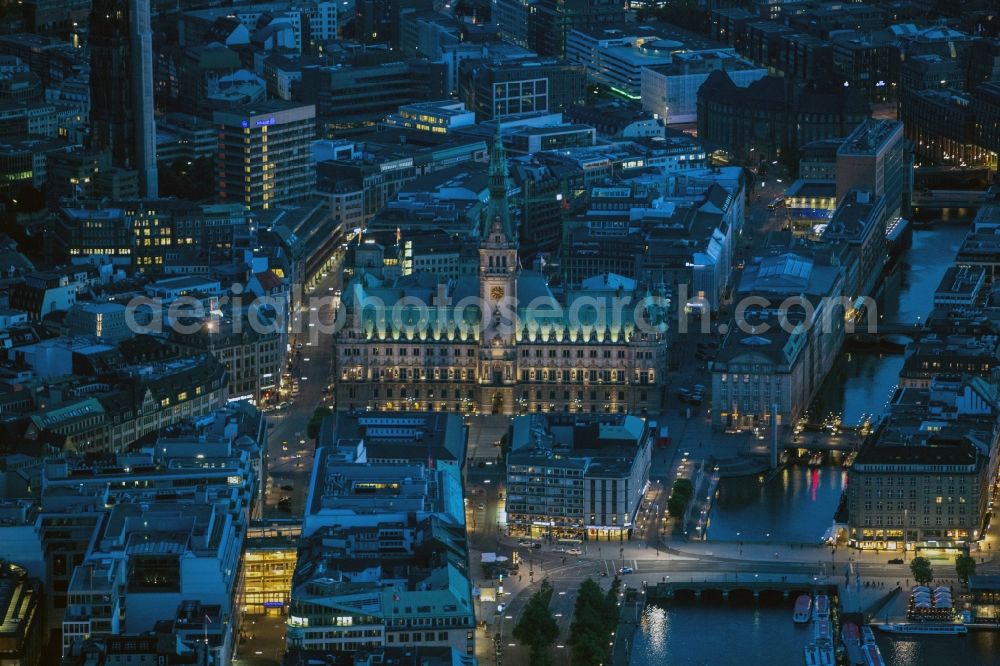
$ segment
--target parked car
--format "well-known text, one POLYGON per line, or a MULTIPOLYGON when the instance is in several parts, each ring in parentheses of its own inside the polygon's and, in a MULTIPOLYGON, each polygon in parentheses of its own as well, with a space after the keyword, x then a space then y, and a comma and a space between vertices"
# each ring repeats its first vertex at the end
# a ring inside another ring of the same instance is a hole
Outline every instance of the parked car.
POLYGON ((626 566, 619 569, 619 574, 629 574, 633 573, 633 568, 631 567, 626 566))
POLYGON ((567 555, 577 556, 581 556, 583 553, 582 549, 577 548, 572 548, 565 551, 567 555))
POLYGON ((904 563, 903 559, 899 558, 896 558, 888 560, 888 564, 902 564, 904 563))

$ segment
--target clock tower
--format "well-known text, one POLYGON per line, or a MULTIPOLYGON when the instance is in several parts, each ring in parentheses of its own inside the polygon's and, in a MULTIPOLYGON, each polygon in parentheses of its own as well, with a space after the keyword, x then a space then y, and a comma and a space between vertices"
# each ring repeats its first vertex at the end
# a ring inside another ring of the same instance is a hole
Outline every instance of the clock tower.
POLYGON ((508 198, 509 180, 505 153, 498 131, 492 147, 489 170, 489 199, 480 228, 479 267, 481 310, 483 314, 480 361, 480 375, 485 385, 481 409, 487 413, 513 413, 513 388, 516 378, 516 366, 515 333, 517 325, 517 280, 520 270, 517 251, 518 244, 511 220, 508 198))

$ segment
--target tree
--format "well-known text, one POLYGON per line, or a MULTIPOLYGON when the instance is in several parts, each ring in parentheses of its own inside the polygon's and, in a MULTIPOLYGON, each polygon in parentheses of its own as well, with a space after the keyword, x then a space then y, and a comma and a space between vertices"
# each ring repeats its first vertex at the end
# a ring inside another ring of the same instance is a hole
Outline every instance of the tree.
POLYGON ((910 562, 911 573, 918 584, 927 584, 933 580, 933 571, 930 561, 926 558, 917 556, 910 562))
POLYGON ((604 594, 597 583, 589 578, 581 584, 575 606, 569 641, 574 666, 596 666, 609 661, 608 656, 612 633, 617 627, 619 615, 617 599, 621 581, 616 577, 608 593, 604 594))
POLYGON ((668 513, 673 518, 682 518, 686 510, 688 502, 685 498, 676 494, 672 494, 668 499, 667 504, 668 513))
POLYGON ((307 425, 307 435, 310 439, 314 439, 318 437, 319 432, 323 419, 332 413, 329 407, 318 407, 314 412, 307 425))
POLYGON ((532 596, 521 615, 512 633, 514 638, 518 640, 521 644, 530 648, 530 666, 547 666, 553 662, 549 650, 559 634, 559 628, 549 606, 553 590, 547 580, 542 583, 541 588, 532 596))
POLYGON ((685 478, 675 480, 672 487, 673 493, 683 497, 688 500, 692 498, 694 493, 692 480, 685 478))
POLYGON ((967 554, 956 556, 955 567, 957 576, 963 585, 967 584, 969 577, 975 574, 976 566, 975 558, 967 554))

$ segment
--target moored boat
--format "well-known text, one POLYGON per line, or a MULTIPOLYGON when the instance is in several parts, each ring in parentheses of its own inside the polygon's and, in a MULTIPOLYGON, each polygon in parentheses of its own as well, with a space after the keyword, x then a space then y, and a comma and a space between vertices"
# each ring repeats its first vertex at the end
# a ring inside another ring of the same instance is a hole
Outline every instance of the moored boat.
POLYGON ((812 600, 810 596, 806 595, 801 595, 796 599, 793 617, 793 621, 800 624, 809 622, 812 604, 812 600))
POLYGON ((879 626, 880 630, 887 633, 910 634, 943 635, 963 635, 968 633, 968 629, 964 624, 956 623, 942 623, 917 622, 913 623, 894 623, 884 624, 879 626))
POLYGON ((824 646, 820 646, 819 650, 820 658, 820 666, 836 666, 836 659, 834 649, 832 645, 828 645, 824 646))
POLYGON ((830 612, 829 605, 829 597, 826 595, 820 594, 816 596, 815 606, 813 610, 813 618, 816 619, 828 617, 830 612))
POLYGON ((869 625, 865 625, 861 627, 862 642, 865 644, 875 644, 875 638, 874 633, 872 629, 869 625))
POLYGON ((804 657, 806 666, 820 666, 820 655, 818 647, 814 644, 809 644, 804 649, 804 657))
POLYGON ((830 643, 832 642, 832 633, 829 619, 825 618, 819 618, 814 623, 814 639, 817 644, 830 643))

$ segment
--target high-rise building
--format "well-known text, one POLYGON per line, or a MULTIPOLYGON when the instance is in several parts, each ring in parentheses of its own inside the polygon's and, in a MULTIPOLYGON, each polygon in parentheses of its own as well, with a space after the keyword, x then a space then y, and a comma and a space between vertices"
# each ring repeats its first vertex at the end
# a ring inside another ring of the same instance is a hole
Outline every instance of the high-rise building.
POLYGON ((907 182, 911 169, 907 167, 904 146, 903 123, 897 121, 868 119, 854 129, 837 151, 836 168, 837 200, 844 201, 852 190, 867 190, 875 197, 885 195, 885 215, 887 220, 899 216, 903 207, 904 194, 908 192, 907 182))
POLYGON ((110 152, 114 166, 138 171, 140 175, 140 191, 145 197, 157 198, 156 136, 153 113, 152 46, 149 0, 95 0, 90 13, 91 87, 91 147, 110 152))
POLYGON ((315 173, 310 145, 315 138, 315 106, 276 102, 268 102, 243 111, 216 111, 213 119, 219 133, 219 144, 216 160, 217 190, 220 201, 227 203, 239 203, 252 210, 267 209, 279 204, 300 202, 315 190, 315 173))

